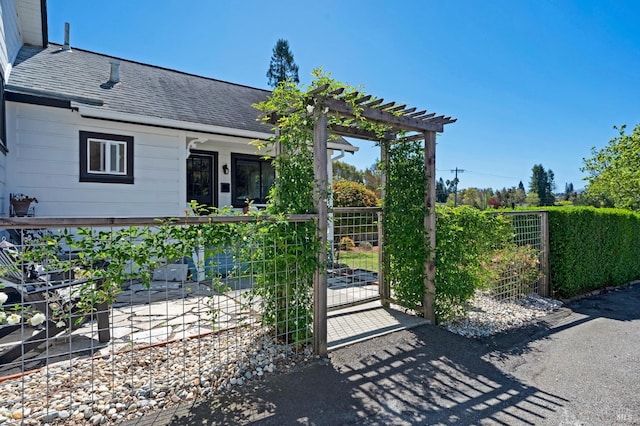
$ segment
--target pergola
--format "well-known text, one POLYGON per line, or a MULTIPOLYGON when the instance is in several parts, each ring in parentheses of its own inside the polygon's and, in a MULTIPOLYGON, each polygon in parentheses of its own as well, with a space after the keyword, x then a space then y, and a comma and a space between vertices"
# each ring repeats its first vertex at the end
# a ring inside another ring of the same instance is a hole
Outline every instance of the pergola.
MULTIPOLYGON (((429 239, 430 248, 428 257, 425 261, 424 296, 423 305, 425 318, 435 325, 434 299, 435 295, 435 252, 436 242, 435 227, 436 223, 435 204, 435 159, 436 133, 443 131, 444 125, 456 122, 455 118, 448 117, 424 110, 418 111, 416 107, 411 108, 381 99, 372 100, 372 96, 347 93, 344 87, 327 92, 329 85, 323 85, 310 92, 309 104, 314 106, 315 123, 314 128, 314 174, 315 178, 314 201, 318 218, 318 229, 321 247, 327 246, 328 209, 327 141, 329 132, 337 135, 375 141, 382 141, 378 133, 361 128, 356 125, 328 125, 328 115, 347 119, 359 116, 370 122, 383 125, 389 128, 382 140, 396 142, 425 140, 425 173, 426 187, 424 197, 425 209, 424 230, 429 239), (357 114, 352 107, 354 103, 358 108, 357 114), (410 134, 399 138, 398 134, 410 134)), ((314 299, 314 324, 313 328, 314 350, 315 354, 325 354, 327 350, 327 276, 325 271, 319 271, 315 274, 313 287, 314 299)), ((391 297, 389 284, 380 275, 381 295, 383 303, 388 303, 391 297)), ((320 250, 320 265, 327 263, 327 251, 320 250)), ((382 162, 387 161, 387 154, 382 143, 382 162)), ((385 179, 383 175, 383 187, 385 179)))

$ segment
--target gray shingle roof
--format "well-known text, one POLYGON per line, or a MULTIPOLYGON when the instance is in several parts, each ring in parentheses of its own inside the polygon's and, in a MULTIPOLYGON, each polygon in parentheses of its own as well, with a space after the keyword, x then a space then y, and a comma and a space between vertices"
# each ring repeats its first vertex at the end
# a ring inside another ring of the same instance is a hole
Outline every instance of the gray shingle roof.
POLYGON ((79 101, 88 98, 87 103, 93 103, 93 107, 125 113, 141 114, 154 117, 261 132, 271 132, 269 127, 257 121, 258 111, 251 106, 267 98, 269 91, 231 83, 131 61, 120 59, 120 84, 108 85, 111 57, 74 48, 70 51, 62 51, 60 45, 51 45, 45 49, 31 46, 23 46, 17 57, 7 85, 8 90, 26 93, 32 92, 56 94, 79 101), (103 101, 97 105, 90 99, 103 101))
MULTIPOLYGON (((259 113, 252 105, 268 98, 270 91, 241 85, 96 53, 74 48, 70 51, 61 51, 61 45, 50 44, 46 49, 24 45, 19 52, 10 75, 7 87, 8 92, 37 95, 68 100, 105 110, 153 117, 257 132, 272 133, 271 127, 256 120, 259 113), (108 83, 110 75, 110 62, 114 59, 120 60, 120 82, 114 85, 108 83)), ((331 144, 352 152, 358 149, 341 137, 331 141, 331 144)))

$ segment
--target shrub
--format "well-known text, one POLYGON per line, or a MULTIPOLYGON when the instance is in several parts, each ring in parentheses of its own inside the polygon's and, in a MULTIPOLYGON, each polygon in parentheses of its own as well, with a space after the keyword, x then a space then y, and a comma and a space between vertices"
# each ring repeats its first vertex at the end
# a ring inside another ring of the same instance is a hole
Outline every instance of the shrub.
POLYGON ((333 199, 334 207, 375 207, 379 205, 380 201, 373 191, 369 190, 361 183, 343 180, 340 180, 333 183, 333 199))
POLYGON ((351 250, 355 248, 355 242, 349 237, 342 237, 340 241, 340 249, 343 250, 351 250))
POLYGON ((441 207, 437 209, 436 233, 437 237, 436 254, 436 287, 435 310, 439 321, 459 314, 466 304, 474 295, 476 289, 489 287, 494 275, 484 266, 490 263, 496 250, 503 248, 512 240, 513 229, 509 221, 500 215, 489 214, 464 206, 459 208, 441 207))
POLYGON ((373 247, 371 243, 366 241, 359 243, 359 248, 367 251, 372 250, 373 247))
POLYGON ((510 244, 504 248, 497 250, 493 253, 489 262, 483 265, 492 275, 492 286, 491 290, 493 294, 506 298, 529 293, 533 290, 533 285, 539 280, 541 276, 539 256, 540 251, 528 245, 524 246, 517 246, 510 244))

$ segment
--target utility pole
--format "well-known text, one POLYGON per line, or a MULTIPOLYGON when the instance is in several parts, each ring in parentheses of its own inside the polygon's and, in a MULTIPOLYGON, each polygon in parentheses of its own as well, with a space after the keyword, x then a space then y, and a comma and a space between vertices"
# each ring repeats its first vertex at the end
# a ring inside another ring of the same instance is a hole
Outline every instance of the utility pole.
POLYGON ((454 173, 455 171, 455 177, 453 181, 454 183, 454 207, 457 206, 457 189, 459 181, 458 177, 458 173, 463 173, 466 171, 463 169, 459 169, 457 166, 455 169, 451 169, 450 172, 454 173))

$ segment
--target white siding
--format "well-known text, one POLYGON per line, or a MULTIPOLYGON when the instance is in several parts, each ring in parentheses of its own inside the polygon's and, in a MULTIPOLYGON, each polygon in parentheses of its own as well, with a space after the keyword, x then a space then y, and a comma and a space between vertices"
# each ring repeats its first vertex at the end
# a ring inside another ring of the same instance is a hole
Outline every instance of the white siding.
POLYGON ((6 82, 10 72, 11 66, 22 44, 22 40, 15 1, 16 0, 0 0, 0 12, 1 16, 0 23, 0 64, 6 82))
POLYGON ((40 216, 79 217, 98 216, 102 217, 121 216, 157 216, 176 215, 184 211, 184 204, 179 196, 182 191, 178 185, 185 168, 180 160, 179 148, 180 144, 177 131, 81 118, 76 112, 48 107, 11 103, 7 103, 9 127, 14 129, 13 147, 9 147, 7 162, 7 193, 12 192, 24 193, 37 198, 36 214, 40 216), (79 182, 79 130, 127 135, 134 137, 134 184, 79 182))
POLYGON ((27 44, 44 47, 42 44, 42 30, 41 7, 40 0, 19 0, 17 3, 17 10, 20 23, 20 27, 22 30, 22 41, 27 44))
POLYGON ((6 155, 0 155, 0 212, 8 211, 8 198, 4 196, 7 194, 5 182, 6 174, 6 155))
MULTIPOLYGON (((3 195, 7 200, 9 193, 23 193, 37 198, 36 216, 74 217, 161 216, 183 216, 186 204, 186 151, 187 132, 146 126, 83 118, 76 112, 63 109, 7 102, 7 131, 14 135, 6 162, 7 185, 3 195), (79 182, 79 130, 134 136, 134 184, 79 182)), ((231 174, 225 175, 221 171, 223 163, 231 166, 231 152, 250 154, 255 154, 255 148, 248 144, 248 139, 219 136, 188 134, 195 137, 208 138, 207 142, 197 145, 197 149, 218 152, 218 186, 214 191, 219 191, 220 182, 231 182, 231 174)), ((219 206, 231 204, 231 193, 219 194, 219 206)), ((8 216, 8 203, 4 202, 2 213, 8 216)))

